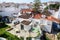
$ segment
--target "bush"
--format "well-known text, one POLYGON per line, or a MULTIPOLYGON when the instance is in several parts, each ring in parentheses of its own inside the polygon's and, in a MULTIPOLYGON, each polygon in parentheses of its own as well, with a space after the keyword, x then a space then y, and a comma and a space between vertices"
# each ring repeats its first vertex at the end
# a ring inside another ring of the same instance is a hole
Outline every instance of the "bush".
POLYGON ((31 40, 31 37, 27 37, 27 40, 31 40))
POLYGON ((58 40, 60 40, 60 33, 58 33, 57 36, 58 40))
POLYGON ((60 4, 51 4, 44 9, 47 10, 49 6, 50 9, 59 9, 60 4))
POLYGON ((0 35, 2 35, 8 27, 9 28, 11 27, 9 26, 4 23, 0 23, 0 35))
POLYGON ((7 25, 6 26, 5 22, 0 22, 0 37, 3 37, 7 39, 7 40, 24 40, 20 38, 20 39, 16 36, 11 34, 12 33, 7 32, 6 29, 11 27, 7 25))
POLYGON ((5 33, 5 29, 0 29, 0 35, 4 34, 5 33))
POLYGON ((46 40, 50 40, 47 36, 46 39, 46 40))
POLYGON ((0 22, 0 28, 4 28, 9 26, 4 23, 6 22, 0 22))
POLYGON ((3 37, 7 39, 8 40, 20 40, 17 36, 13 35, 6 31, 3 35, 0 35, 0 37, 3 37))
POLYGON ((0 37, 3 37, 7 39, 8 40, 22 40, 17 37, 18 36, 13 35, 6 31, 7 28, 9 28, 11 27, 7 25, 4 23, 0 23, 4 25, 0 26, 0 37))
POLYGON ((24 38, 22 37, 20 37, 20 40, 24 40, 24 38))

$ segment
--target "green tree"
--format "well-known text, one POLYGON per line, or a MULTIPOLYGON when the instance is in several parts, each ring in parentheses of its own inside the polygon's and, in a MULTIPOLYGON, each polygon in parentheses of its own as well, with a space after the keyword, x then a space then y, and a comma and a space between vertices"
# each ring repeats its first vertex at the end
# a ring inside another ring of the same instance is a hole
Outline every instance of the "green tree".
POLYGON ((40 12, 39 8, 40 10, 40 4, 41 4, 40 0, 34 0, 33 9, 34 12, 40 12))
POLYGON ((51 9, 59 9, 60 4, 51 4, 44 9, 46 10, 50 8, 51 9))
POLYGON ((57 32, 57 36, 58 40, 60 40, 60 31, 58 34, 57 32))
POLYGON ((2 18, 2 17, 0 14, 0 22, 2 18))

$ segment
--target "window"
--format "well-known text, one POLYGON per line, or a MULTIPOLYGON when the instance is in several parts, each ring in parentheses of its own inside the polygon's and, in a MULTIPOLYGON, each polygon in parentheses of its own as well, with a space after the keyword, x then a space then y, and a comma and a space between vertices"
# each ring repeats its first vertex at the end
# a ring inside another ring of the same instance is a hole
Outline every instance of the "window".
POLYGON ((24 30, 24 27, 21 23, 21 30, 24 30))
POLYGON ((38 24, 38 22, 35 23, 38 24))
POLYGON ((37 27, 37 24, 34 24, 34 27, 37 27))
POLYGON ((5 6, 6 8, 11 6, 5 6))
POLYGON ((12 14, 17 15, 19 13, 14 13, 12 14))

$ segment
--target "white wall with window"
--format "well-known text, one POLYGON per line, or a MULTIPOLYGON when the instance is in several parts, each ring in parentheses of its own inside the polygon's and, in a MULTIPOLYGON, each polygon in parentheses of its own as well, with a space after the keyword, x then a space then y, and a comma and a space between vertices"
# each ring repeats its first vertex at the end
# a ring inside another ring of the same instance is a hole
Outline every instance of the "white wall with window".
POLYGON ((42 22, 39 24, 41 25, 39 26, 44 25, 42 28, 42 30, 43 30, 47 32, 51 32, 52 25, 52 21, 46 20, 47 19, 43 19, 39 22, 42 22))

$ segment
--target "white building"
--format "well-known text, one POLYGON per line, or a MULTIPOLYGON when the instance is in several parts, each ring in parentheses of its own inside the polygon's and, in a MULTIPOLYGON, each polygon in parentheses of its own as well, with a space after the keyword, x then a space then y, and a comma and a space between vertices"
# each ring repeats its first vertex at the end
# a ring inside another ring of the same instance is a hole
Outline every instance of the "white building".
POLYGON ((25 31, 29 31, 31 29, 31 25, 32 25, 31 21, 25 20, 23 20, 20 25, 21 25, 21 29, 22 27, 25 31))
POLYGON ((60 8, 59 6, 59 10, 54 13, 53 14, 54 17, 58 19, 60 19, 60 8))
POLYGON ((46 19, 41 19, 40 21, 40 25, 43 31, 50 32, 51 34, 52 26, 52 21, 50 21, 46 19))

